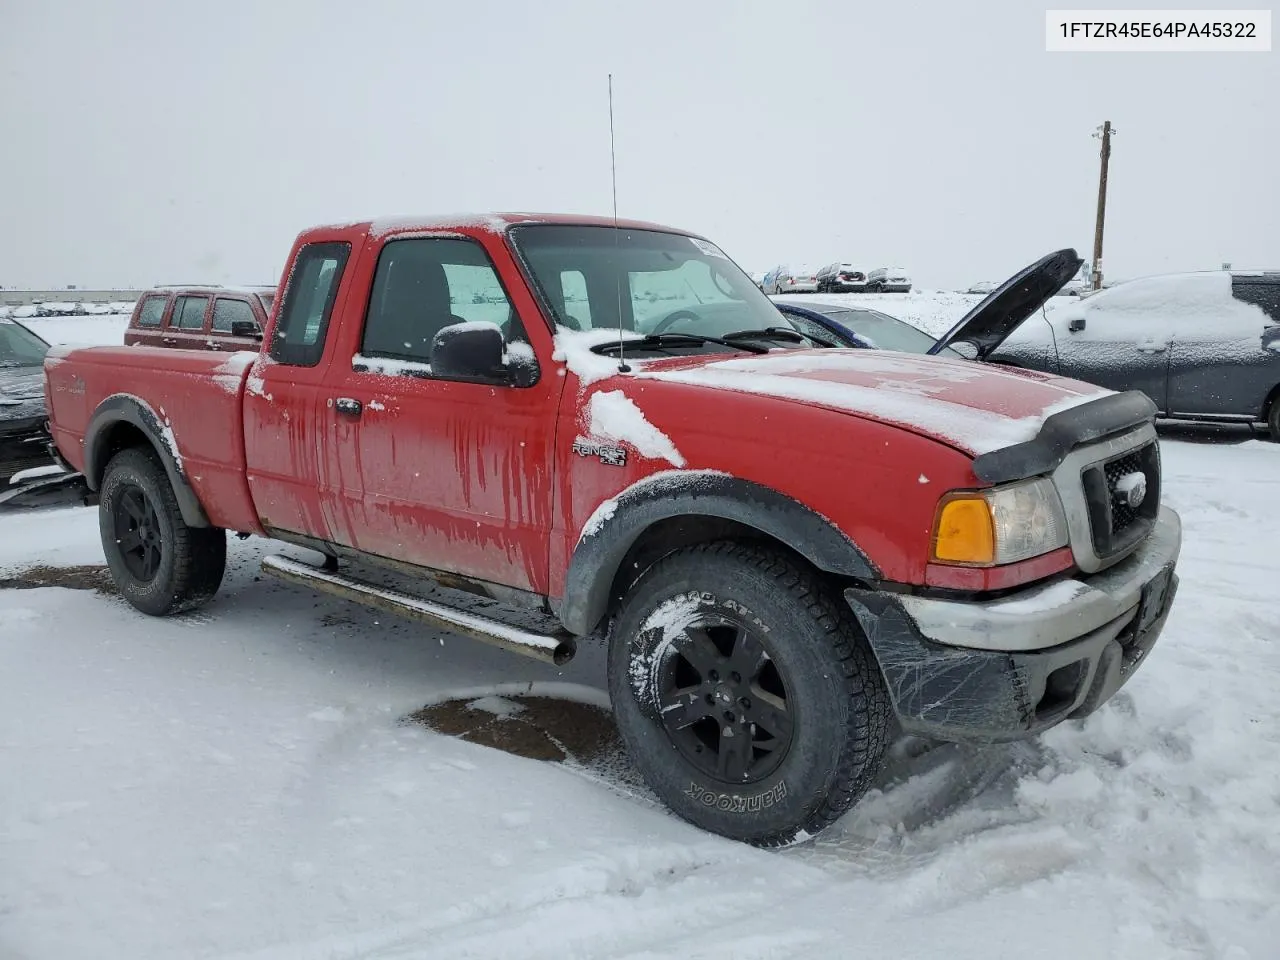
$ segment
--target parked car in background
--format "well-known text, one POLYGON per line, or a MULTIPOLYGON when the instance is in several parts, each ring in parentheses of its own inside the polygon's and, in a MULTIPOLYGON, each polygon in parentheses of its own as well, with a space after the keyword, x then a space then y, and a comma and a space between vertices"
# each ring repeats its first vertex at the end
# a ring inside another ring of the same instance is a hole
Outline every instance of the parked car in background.
MULTIPOLYGON (((889 350, 927 355, 938 339, 904 321, 872 309, 809 301, 802 303, 775 299, 774 304, 784 316, 790 325, 803 335, 815 340, 825 340, 833 346, 889 350)), ((959 357, 954 351, 948 351, 948 356, 959 357)))
POLYGON ((817 302, 806 299, 803 303, 776 299, 772 301, 796 333, 821 346, 862 347, 913 353, 937 354, 977 361, 993 360, 992 354, 1071 279, 1081 262, 1075 251, 1068 248, 1050 254, 1026 267, 999 286, 961 318, 943 338, 935 338, 909 324, 876 310, 817 302))
POLYGON ((911 278, 905 269, 900 267, 880 267, 870 271, 867 275, 866 289, 870 292, 886 293, 895 292, 909 292, 912 285, 911 278))
POLYGON ((769 294, 778 294, 817 291, 817 271, 806 265, 795 267, 780 265, 766 274, 762 289, 769 294))
POLYGON ((53 461, 48 449, 51 439, 46 427, 47 418, 44 391, 43 364, 50 345, 27 327, 10 318, 0 318, 0 493, 6 489, 14 475, 25 470, 50 465, 53 461))
POLYGON ((962 292, 969 294, 976 294, 987 295, 994 291, 999 284, 989 281, 981 281, 971 285, 971 286, 962 292))
POLYGON ((233 351, 258 349, 275 294, 275 288, 236 288, 191 286, 148 290, 137 300, 124 339, 124 344, 190 349, 233 351))
POLYGON ((850 263, 833 262, 817 270, 817 293, 834 292, 860 292, 866 289, 867 275, 865 271, 850 263))
POLYGON ((1059 306, 1006 341, 993 358, 998 362, 1069 376, 1117 390, 1139 390, 1148 395, 1164 418, 1212 422, 1266 423, 1272 438, 1280 441, 1280 271, 1251 273, 1215 271, 1152 277, 1124 282, 1059 306))

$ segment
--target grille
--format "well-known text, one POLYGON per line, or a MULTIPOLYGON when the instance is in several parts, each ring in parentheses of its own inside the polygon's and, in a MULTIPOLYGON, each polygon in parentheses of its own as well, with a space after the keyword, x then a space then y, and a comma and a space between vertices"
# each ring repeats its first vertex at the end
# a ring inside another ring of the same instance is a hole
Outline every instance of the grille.
POLYGON ((1158 445, 1152 442, 1099 464, 1092 465, 1084 469, 1082 476, 1095 552, 1099 557, 1108 558, 1133 547, 1145 536, 1158 513, 1160 493, 1160 463, 1158 445), (1117 486, 1123 475, 1141 472, 1146 479, 1146 495, 1141 504, 1134 509, 1117 497, 1117 486))
POLYGON ((1117 498, 1117 484, 1121 477, 1127 474, 1143 471, 1143 462, 1137 450, 1105 464, 1104 470, 1108 494, 1111 500, 1111 531, 1113 535, 1119 534, 1129 527, 1139 516, 1135 510, 1117 498))

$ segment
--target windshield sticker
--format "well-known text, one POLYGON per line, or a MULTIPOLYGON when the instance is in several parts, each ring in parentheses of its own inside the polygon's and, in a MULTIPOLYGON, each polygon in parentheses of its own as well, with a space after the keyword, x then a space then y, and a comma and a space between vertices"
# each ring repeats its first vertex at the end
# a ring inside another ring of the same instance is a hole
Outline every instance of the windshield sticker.
POLYGON ((697 238, 690 238, 694 246, 706 255, 716 257, 727 260, 729 259, 717 246, 707 241, 697 238))

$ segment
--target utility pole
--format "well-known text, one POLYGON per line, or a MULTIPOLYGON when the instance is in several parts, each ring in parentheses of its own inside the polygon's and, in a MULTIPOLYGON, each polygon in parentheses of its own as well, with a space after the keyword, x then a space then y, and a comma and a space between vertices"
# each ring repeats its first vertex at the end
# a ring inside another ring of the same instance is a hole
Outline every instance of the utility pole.
POLYGON ((1109 161, 1111 149, 1110 142, 1113 130, 1109 119, 1093 136, 1101 139, 1100 159, 1101 157, 1094 245, 1091 279, 1093 290, 1099 290, 1102 285, 1102 268, 1103 234, 1109 161))

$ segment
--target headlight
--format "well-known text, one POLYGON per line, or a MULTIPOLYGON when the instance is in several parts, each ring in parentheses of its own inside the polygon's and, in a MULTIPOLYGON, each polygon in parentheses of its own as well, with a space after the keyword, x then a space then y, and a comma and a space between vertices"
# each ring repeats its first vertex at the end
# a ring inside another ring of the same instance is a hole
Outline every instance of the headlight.
POLYGON ((1035 557, 1067 545, 1069 541, 1066 521, 1060 498, 1051 480, 1042 478, 981 491, 960 491, 947 494, 940 502, 933 532, 932 553, 935 562, 969 566, 991 566, 1011 563, 1035 557))

